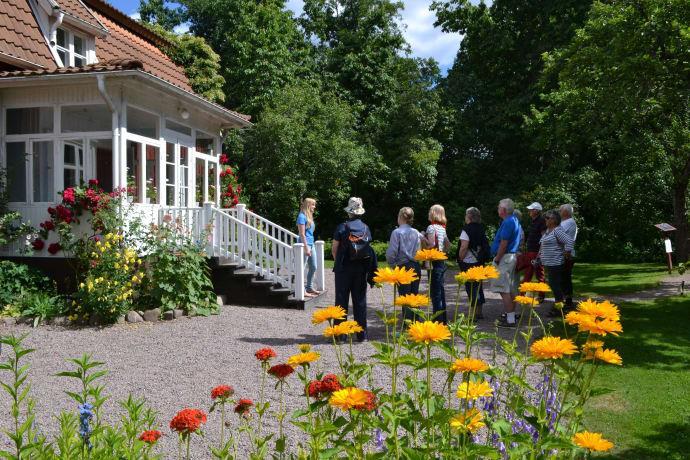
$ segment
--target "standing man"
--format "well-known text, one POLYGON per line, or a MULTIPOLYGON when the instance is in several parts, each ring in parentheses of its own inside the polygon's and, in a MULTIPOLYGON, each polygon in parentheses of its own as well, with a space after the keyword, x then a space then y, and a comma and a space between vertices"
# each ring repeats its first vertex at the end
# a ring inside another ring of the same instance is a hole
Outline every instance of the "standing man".
POLYGON ((516 324, 514 298, 517 291, 516 268, 517 258, 516 254, 519 248, 521 227, 518 220, 514 214, 514 203, 510 198, 500 200, 498 207, 498 214, 502 222, 495 236, 491 249, 494 264, 499 272, 499 277, 491 282, 491 288, 501 295, 506 315, 506 319, 499 322, 503 326, 514 327, 516 324))
POLYGON ((564 204, 560 206, 559 212, 561 217, 561 222, 560 226, 568 235, 573 241, 573 251, 569 254, 565 252, 565 260, 563 272, 562 287, 565 300, 564 305, 564 309, 568 310, 574 307, 572 298, 573 298, 572 272, 574 263, 575 251, 574 246, 576 242, 577 234, 578 230, 577 225, 573 217, 573 208, 572 204, 564 204))
POLYGON ((376 257, 371 246, 372 236, 369 228, 361 219, 365 211, 361 197, 351 197, 348 202, 348 206, 343 210, 348 214, 348 219, 337 227, 334 234, 332 246, 332 255, 334 259, 335 289, 335 304, 342 307, 347 313, 350 296, 352 300, 352 308, 354 320, 362 327, 363 331, 357 334, 357 342, 367 341, 367 316, 366 287, 367 283, 373 285, 372 277, 377 268, 376 257))
MULTIPOLYGON (((530 282, 535 274, 539 282, 545 283, 545 276, 543 267, 541 263, 534 264, 533 262, 537 259, 540 247, 540 241, 542 236, 546 230, 546 223, 542 213, 542 205, 538 202, 532 202, 527 208, 531 221, 526 241, 525 265, 525 272, 522 282, 530 282)), ((544 300, 545 293, 539 293, 539 300, 541 304, 544 300)))

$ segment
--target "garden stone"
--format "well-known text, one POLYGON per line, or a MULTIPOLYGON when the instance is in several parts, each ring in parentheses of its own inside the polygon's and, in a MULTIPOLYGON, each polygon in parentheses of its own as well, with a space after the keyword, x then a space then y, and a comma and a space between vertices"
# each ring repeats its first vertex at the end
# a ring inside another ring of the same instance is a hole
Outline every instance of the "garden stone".
POLYGON ((126 320, 125 317, 125 315, 121 315, 117 317, 116 324, 124 324, 126 320))
POLYGON ((21 317, 17 318, 16 319, 16 324, 19 325, 33 325, 33 318, 24 316, 21 317))
POLYGON ((180 309, 177 309, 173 310, 173 315, 175 319, 179 318, 184 316, 184 310, 180 309))
POLYGON ((163 320, 173 320, 174 318, 174 312, 172 311, 166 311, 164 312, 163 313, 163 320))
POLYGON ((58 316, 53 318, 48 321, 48 324, 55 326, 59 326, 63 327, 68 326, 70 322, 67 317, 63 316, 58 316))
POLYGON ((144 312, 140 310, 139 310, 137 311, 136 312, 137 314, 143 318, 144 314, 144 312))
POLYGON ((6 326, 12 326, 16 324, 17 324, 17 319, 12 317, 6 317, 8 318, 4 318, 3 322, 5 325, 6 326))
POLYGON ((225 300, 226 300, 224 295, 218 295, 217 298, 217 303, 219 307, 223 307, 221 306, 225 305, 225 300))
POLYGON ((159 308, 155 308, 155 309, 146 310, 143 316, 145 321, 154 322, 158 321, 160 319, 161 313, 160 309, 159 308))
POLYGON ((134 311, 129 311, 126 316, 126 321, 132 323, 137 323, 142 322, 144 321, 142 317, 138 312, 134 311))

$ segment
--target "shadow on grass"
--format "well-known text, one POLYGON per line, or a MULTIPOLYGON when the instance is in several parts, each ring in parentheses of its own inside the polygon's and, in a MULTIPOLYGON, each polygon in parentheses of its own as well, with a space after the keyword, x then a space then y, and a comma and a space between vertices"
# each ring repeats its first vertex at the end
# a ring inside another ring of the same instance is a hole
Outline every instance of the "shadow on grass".
POLYGON ((639 438, 640 444, 617 452, 613 454, 599 456, 596 458, 607 459, 624 459, 628 460, 637 459, 653 459, 676 460, 686 459, 690 453, 690 421, 681 422, 675 423, 667 423, 655 426, 653 432, 645 436, 639 438))
POLYGON ((612 295, 628 293, 657 286, 660 278, 664 275, 664 267, 657 265, 626 265, 604 264, 576 264, 573 272, 575 289, 579 293, 595 293, 601 295, 612 295))
POLYGON ((677 371, 690 369, 690 363, 687 357, 687 353, 690 348, 690 334, 688 334, 687 326, 690 320, 690 297, 674 297, 670 298, 661 298, 653 301, 625 304, 620 306, 624 333, 615 340, 616 346, 622 357, 626 367, 639 367, 653 369, 677 371))

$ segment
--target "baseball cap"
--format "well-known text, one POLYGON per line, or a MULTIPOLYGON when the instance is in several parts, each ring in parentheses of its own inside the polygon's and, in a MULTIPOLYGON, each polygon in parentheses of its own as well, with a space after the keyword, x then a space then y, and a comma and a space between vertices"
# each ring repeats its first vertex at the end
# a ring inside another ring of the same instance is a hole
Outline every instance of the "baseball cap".
POLYGON ((534 202, 527 206, 528 211, 529 210, 535 210, 542 211, 542 205, 538 202, 534 202))

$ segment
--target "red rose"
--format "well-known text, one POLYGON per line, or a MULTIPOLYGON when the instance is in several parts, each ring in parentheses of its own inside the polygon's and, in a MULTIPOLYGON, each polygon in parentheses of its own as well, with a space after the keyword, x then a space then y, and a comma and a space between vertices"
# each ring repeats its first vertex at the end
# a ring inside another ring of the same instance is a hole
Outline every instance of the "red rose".
POLYGON ((140 440, 149 444, 154 444, 161 436, 162 435, 160 431, 156 430, 147 430, 149 431, 145 431, 140 435, 139 440, 140 440))
POLYGON ((277 355, 273 349, 269 348, 263 348, 255 352, 255 357, 260 361, 264 361, 262 362, 268 361, 273 358, 277 357, 277 355))
POLYGON ((89 186, 92 187, 98 187, 99 185, 99 181, 96 179, 92 179, 88 181, 89 186))
POLYGON ((221 154, 219 158, 220 165, 221 164, 227 164, 229 161, 228 156, 225 154, 221 154))
POLYGON ((61 245, 58 243, 53 243, 48 246, 48 252, 53 255, 57 253, 57 252, 61 250, 61 245))
POLYGON ((202 410, 187 408, 178 412, 173 418, 170 423, 171 430, 186 435, 196 432, 207 420, 207 416, 202 410))
POLYGON ((248 416, 250 408, 253 406, 253 401, 250 399, 240 399, 234 410, 234 412, 239 414, 242 416, 248 416))
POLYGON ((326 393, 332 393, 341 389, 342 388, 336 375, 332 374, 328 374, 324 376, 321 382, 321 392, 326 393))
POLYGON ((221 385, 216 387, 211 390, 211 398, 215 400, 215 399, 219 398, 226 399, 234 394, 234 389, 230 386, 225 385, 221 385))
POLYGON ((55 226, 53 221, 51 220, 46 220, 46 221, 40 224, 40 227, 47 231, 51 231, 54 230, 55 226))
POLYGON ((62 194, 63 198, 63 202, 70 204, 74 204, 75 202, 75 193, 73 188, 69 187, 64 190, 62 194))
POLYGON ((45 242, 42 239, 38 238, 31 243, 34 250, 38 251, 42 250, 45 246, 45 242))
POLYGON ((320 395, 322 391, 321 382, 317 380, 312 380, 309 384, 307 388, 307 393, 310 397, 315 398, 319 398, 320 395))
POLYGON ((295 371, 290 365, 286 364, 279 364, 271 367, 268 371, 268 373, 281 380, 287 377, 295 371))

